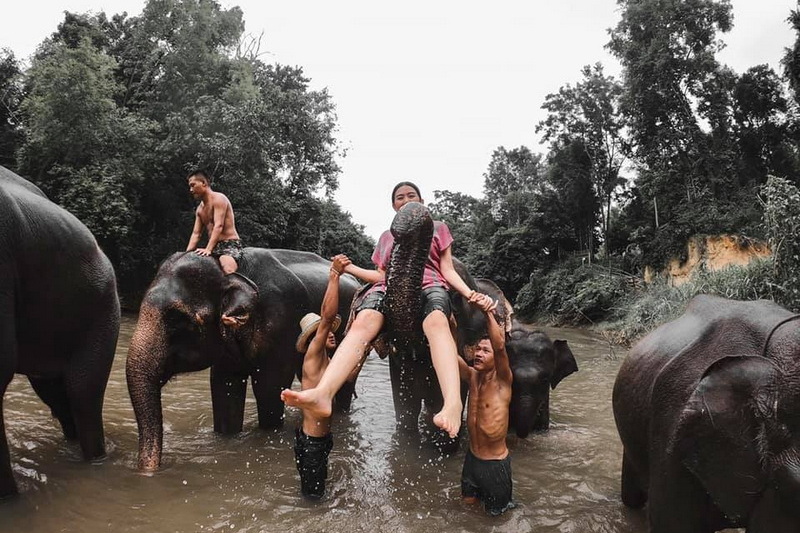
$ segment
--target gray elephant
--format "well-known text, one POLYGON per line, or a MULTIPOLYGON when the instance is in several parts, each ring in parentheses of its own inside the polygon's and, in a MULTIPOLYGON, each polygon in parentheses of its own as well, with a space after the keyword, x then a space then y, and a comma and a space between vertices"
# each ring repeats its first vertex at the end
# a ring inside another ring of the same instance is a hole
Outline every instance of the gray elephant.
POLYGON ((750 533, 786 533, 800 531, 800 330, 800 317, 769 301, 740 302, 704 295, 693 298, 680 318, 661 326, 635 345, 621 366, 613 391, 613 411, 624 450, 622 465, 622 501, 630 507, 640 507, 647 502, 651 533, 683 532, 702 533, 743 526, 750 533))
MULTIPOLYGON (((326 286, 330 262, 313 253, 276 249, 246 248, 237 273, 225 276, 215 259, 184 252, 176 253, 162 263, 141 304, 139 319, 130 344, 126 367, 127 382, 139 429, 139 469, 152 472, 160 467, 163 435, 161 388, 173 375, 210 368, 214 430, 227 435, 242 431, 247 380, 251 381, 257 404, 259 427, 274 428, 282 425, 284 410, 279 391, 289 387, 302 368, 302 355, 296 351, 295 342, 300 330, 299 321, 306 313, 319 311, 326 286)), ((342 317, 359 284, 352 276, 342 276, 340 283, 342 317)), ((344 410, 348 409, 354 384, 351 380, 337 396, 337 406, 344 410)))
MULTIPOLYGON (((106 455, 102 415, 103 400, 118 337, 120 312, 113 267, 88 229, 72 215, 49 200, 37 187, 0 166, 0 323, 0 401, 15 373, 26 375, 36 393, 48 406, 67 439, 78 439, 84 458, 94 459, 106 455)), ((1 404, 0 406, 0 498, 17 494, 17 488, 13 478, 1 404)))
MULTIPOLYGON (((579 370, 574 355, 565 340, 552 340, 542 331, 527 328, 513 319, 513 309, 500 288, 493 281, 483 278, 476 278, 477 289, 502 303, 501 310, 505 310, 505 319, 507 333, 506 348, 513 375, 512 396, 509 411, 509 429, 514 431, 519 438, 526 438, 531 431, 541 431, 549 429, 549 406, 550 392, 566 377, 579 370)), ((474 322, 474 317, 468 324, 474 322)))
MULTIPOLYGON (((386 323, 375 349, 383 356, 391 354, 389 361, 396 420, 401 428, 417 430, 423 404, 427 413, 437 412, 442 406, 442 397, 430 357, 429 349, 422 335, 418 308, 422 267, 430 244, 431 222, 427 209, 421 203, 398 211, 392 224, 395 246, 387 275, 386 304, 386 323)), ((565 340, 553 342, 542 332, 529 332, 521 325, 511 328, 513 309, 498 286, 488 279, 473 279, 462 262, 453 258, 455 269, 468 286, 504 303, 496 310, 500 321, 510 333, 506 346, 515 376, 510 409, 510 424, 521 438, 527 436, 532 429, 547 429, 549 425, 549 391, 565 377, 578 370, 575 360, 565 340)), ((472 348, 486 335, 487 328, 484 313, 471 305, 459 294, 451 292, 451 302, 456 326, 456 343, 460 354, 467 359, 472 348)), ((452 450, 457 441, 445 439, 437 443, 444 451, 452 450)))

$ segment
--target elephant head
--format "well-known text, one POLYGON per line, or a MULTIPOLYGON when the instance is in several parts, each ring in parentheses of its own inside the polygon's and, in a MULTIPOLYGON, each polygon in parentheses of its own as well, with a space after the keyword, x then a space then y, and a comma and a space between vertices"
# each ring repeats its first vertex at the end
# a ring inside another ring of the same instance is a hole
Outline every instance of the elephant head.
POLYGON ((544 332, 527 330, 519 324, 515 324, 508 335, 506 347, 513 375, 512 396, 509 412, 509 427, 514 429, 519 438, 524 438, 533 430, 543 430, 549 428, 549 391, 554 388, 567 376, 578 370, 577 363, 566 341, 562 340, 552 341, 544 332))
POLYGON ((235 345, 234 337, 248 327, 253 327, 249 317, 253 312, 257 290, 251 282, 241 275, 225 276, 215 260, 186 252, 174 254, 162 263, 141 304, 138 322, 130 343, 126 364, 126 375, 129 392, 139 428, 140 449, 139 468, 145 471, 155 471, 159 465, 163 439, 161 395, 161 387, 173 376, 179 373, 203 370, 223 356, 235 345), (226 326, 226 322, 238 329, 226 326))
POLYGON ((714 502, 735 525, 746 526, 748 531, 797 531, 800 524, 800 391, 797 359, 773 359, 749 356, 729 356, 715 362, 706 370, 680 415, 673 449, 688 469, 695 475, 714 502))

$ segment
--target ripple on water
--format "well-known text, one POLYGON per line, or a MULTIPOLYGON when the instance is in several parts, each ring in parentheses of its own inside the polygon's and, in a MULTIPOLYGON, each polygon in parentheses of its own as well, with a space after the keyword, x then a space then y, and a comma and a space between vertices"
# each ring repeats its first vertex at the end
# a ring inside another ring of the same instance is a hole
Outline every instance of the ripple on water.
POLYGON ((15 471, 23 496, 4 508, 0 533, 22 531, 110 531, 121 533, 164 531, 233 531, 240 532, 373 531, 377 529, 413 533, 447 531, 644 533, 643 513, 628 511, 618 501, 620 447, 610 410, 610 393, 621 358, 611 358, 606 342, 579 330, 546 330, 554 338, 567 338, 582 370, 566 379, 552 392, 551 415, 553 430, 524 439, 510 438, 515 494, 519 507, 497 518, 489 518, 479 507, 463 505, 460 498, 460 475, 466 443, 451 457, 441 457, 430 443, 403 437, 396 432, 387 361, 369 357, 357 383, 358 396, 349 415, 334 418, 334 447, 331 454, 327 495, 318 503, 302 499, 292 449, 299 412, 288 408, 284 427, 270 431, 258 430, 255 403, 250 395, 246 401, 244 432, 233 437, 214 434, 207 371, 181 376, 163 388, 165 427, 164 469, 150 477, 135 474, 137 430, 125 383, 124 364, 133 321, 126 316, 106 395, 104 414, 109 458, 96 466, 79 461, 77 445, 63 441, 57 424, 23 378, 15 377, 5 397, 6 424, 15 471))

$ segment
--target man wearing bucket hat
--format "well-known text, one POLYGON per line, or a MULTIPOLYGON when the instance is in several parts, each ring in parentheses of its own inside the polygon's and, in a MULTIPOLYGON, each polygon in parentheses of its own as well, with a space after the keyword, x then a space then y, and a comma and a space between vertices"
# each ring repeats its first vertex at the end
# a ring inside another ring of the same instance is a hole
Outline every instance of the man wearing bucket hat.
MULTIPOLYGON (((328 364, 329 359, 336 347, 334 332, 338 330, 342 318, 336 314, 339 303, 339 276, 350 262, 346 255, 340 254, 333 258, 326 290, 321 307, 321 316, 315 313, 308 313, 300 321, 301 332, 297 340, 296 347, 299 353, 304 353, 301 384, 303 390, 316 387, 328 364)), ((321 498, 324 494, 327 475, 328 456, 333 445, 332 436, 330 432, 330 417, 317 417, 303 409, 302 425, 296 431, 295 453, 296 463, 301 478, 301 491, 303 495, 312 498, 321 498)))

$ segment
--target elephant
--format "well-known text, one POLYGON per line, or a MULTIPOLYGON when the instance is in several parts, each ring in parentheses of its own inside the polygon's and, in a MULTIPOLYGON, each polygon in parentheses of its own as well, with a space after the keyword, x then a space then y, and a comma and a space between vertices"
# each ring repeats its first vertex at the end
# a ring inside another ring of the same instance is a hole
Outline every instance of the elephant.
POLYGON ((513 318, 513 309, 500 288, 491 280, 484 278, 476 278, 477 289, 502 303, 501 309, 506 311, 505 323, 507 332, 506 349, 513 375, 512 394, 509 410, 509 430, 513 430, 518 437, 525 438, 533 431, 543 431, 549 429, 549 404, 550 390, 555 388, 567 376, 579 370, 573 353, 565 340, 552 340, 542 331, 527 328, 513 318))
MULTIPOLYGON (((106 455, 102 412, 105 391, 114 357, 120 322, 120 310, 114 269, 87 227, 71 214, 51 201, 34 185, 0 166, 0 327, 0 402, 15 373, 26 375, 33 389, 50 409, 67 439, 77 439, 84 459, 98 459, 106 455)), ((18 490, 13 477, 1 403, 0 405, 0 499, 16 495, 18 490)))
MULTIPOLYGON (((139 431, 138 469, 145 472, 157 471, 161 463, 163 432, 161 389, 175 374, 211 368, 210 377, 214 431, 224 434, 233 434, 242 431, 247 382, 250 378, 257 405, 259 427, 267 429, 279 427, 283 423, 284 405, 280 398, 281 389, 290 387, 295 376, 300 376, 303 355, 296 351, 295 342, 300 330, 299 321, 306 313, 319 311, 327 283, 330 262, 313 253, 289 250, 246 247, 237 273, 225 276, 216 259, 178 251, 161 264, 141 303, 138 322, 130 343, 126 365, 126 377, 139 431)), ((340 314, 344 315, 359 284, 351 275, 340 277, 340 314)), ((339 410, 349 409, 354 380, 345 385, 336 398, 339 410)))
MULTIPOLYGON (((442 406, 442 397, 430 357, 430 351, 422 336, 419 297, 423 265, 430 245, 432 222, 428 209, 421 204, 408 204, 396 214, 392 224, 395 246, 387 275, 386 301, 386 325, 375 346, 381 356, 389 355, 390 372, 396 420, 402 429, 417 430, 423 404, 429 414, 437 412, 442 406)), ((497 310, 498 320, 511 333, 506 343, 512 371, 516 370, 509 413, 510 424, 521 438, 527 436, 532 429, 547 429, 549 425, 549 388, 554 388, 565 377, 578 370, 575 359, 565 340, 552 342, 544 333, 528 331, 519 324, 512 328, 513 308, 497 285, 485 278, 473 279, 463 262, 453 257, 454 267, 468 286, 504 303, 497 310)), ((471 305, 458 293, 451 291, 451 301, 455 326, 456 344, 460 355, 469 361, 471 349, 486 335, 487 327, 483 312, 471 305)), ((436 443, 445 451, 452 450, 458 441, 445 439, 436 443)), ((466 386, 461 392, 466 395, 466 386)))
POLYGON ((633 347, 620 367, 612 395, 614 417, 623 446, 621 493, 623 504, 637 508, 647 503, 651 533, 681 532, 702 533, 740 527, 751 533, 784 533, 800 531, 800 333, 797 315, 770 301, 736 301, 708 295, 694 296, 680 317, 655 329, 633 347))

